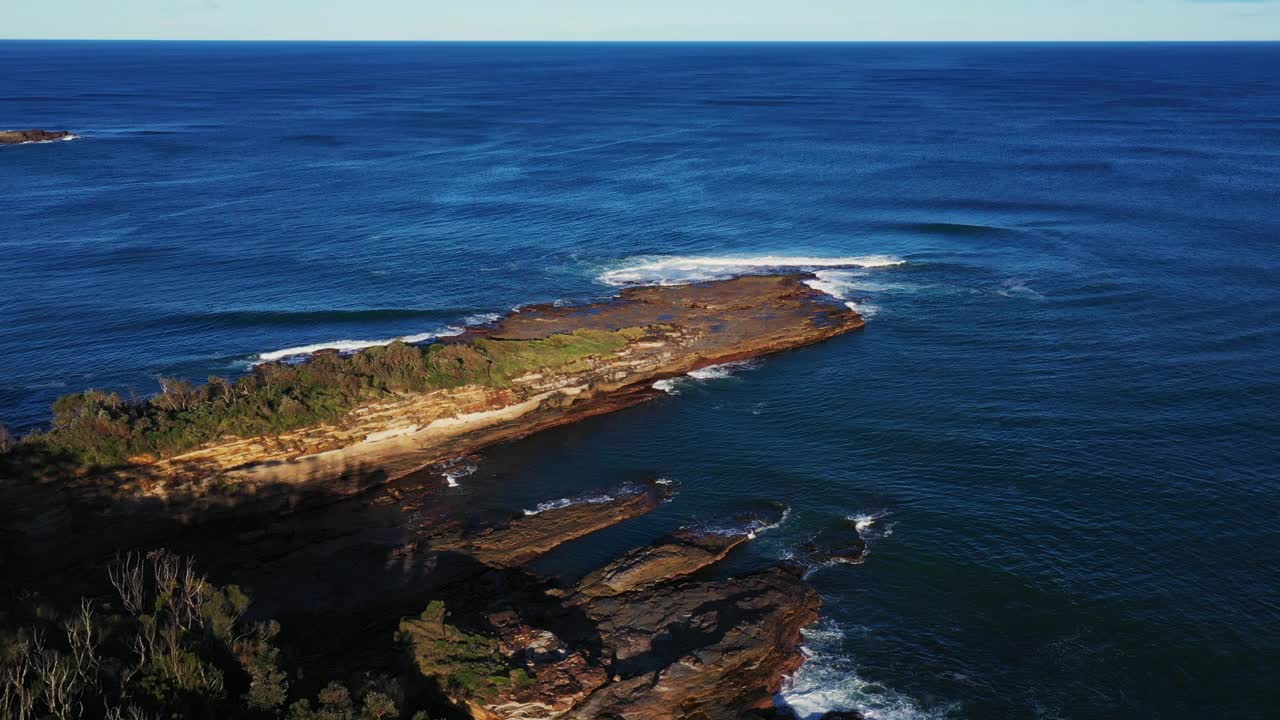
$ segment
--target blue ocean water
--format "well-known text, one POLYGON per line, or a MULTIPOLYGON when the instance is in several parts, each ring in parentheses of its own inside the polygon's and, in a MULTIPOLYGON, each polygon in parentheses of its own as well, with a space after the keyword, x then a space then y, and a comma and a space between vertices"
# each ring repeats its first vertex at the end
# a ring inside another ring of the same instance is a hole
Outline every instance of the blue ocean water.
POLYGON ((871 316, 866 332, 750 365, 679 381, 662 400, 491 450, 453 493, 476 502, 524 506, 650 473, 679 481, 680 496, 656 514, 562 549, 543 564, 553 573, 580 570, 660 531, 766 498, 789 504, 789 518, 733 560, 743 566, 783 556, 817 529, 860 517, 871 547, 865 564, 815 570, 827 617, 807 640, 812 657, 783 698, 806 717, 831 708, 858 708, 874 718, 1096 718, 1269 717, 1280 708, 1280 441, 1280 45, 584 45, 1 42, 0 126, 74 129, 78 141, 0 148, 0 419, 19 431, 40 425, 54 396, 91 386, 149 394, 160 376, 230 374, 293 349, 425 335, 523 303, 608 296, 619 282, 717 277, 765 265, 811 268, 871 316))

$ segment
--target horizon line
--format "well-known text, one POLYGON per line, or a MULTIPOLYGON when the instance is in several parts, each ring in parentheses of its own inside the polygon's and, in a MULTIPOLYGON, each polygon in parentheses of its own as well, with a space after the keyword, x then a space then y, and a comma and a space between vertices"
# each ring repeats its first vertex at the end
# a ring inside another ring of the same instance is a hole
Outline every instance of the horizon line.
POLYGON ((1278 44, 1280 39, 1123 39, 888 39, 870 40, 865 39, 829 40, 774 39, 516 39, 396 39, 374 38, 102 38, 56 37, 29 38, 20 37, 0 37, 0 42, 176 42, 209 43, 368 43, 435 44, 809 44, 813 45, 856 44, 1139 44, 1278 44))

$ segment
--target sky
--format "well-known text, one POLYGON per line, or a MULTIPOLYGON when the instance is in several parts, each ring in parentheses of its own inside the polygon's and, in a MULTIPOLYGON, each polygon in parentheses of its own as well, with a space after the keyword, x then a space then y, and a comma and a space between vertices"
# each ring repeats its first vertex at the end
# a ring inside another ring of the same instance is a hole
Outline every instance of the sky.
POLYGON ((0 13, 0 38, 272 40, 694 40, 863 41, 940 40, 944 41, 1171 40, 1280 40, 1280 0, 60 0, 56 3, 16 2, 0 13))

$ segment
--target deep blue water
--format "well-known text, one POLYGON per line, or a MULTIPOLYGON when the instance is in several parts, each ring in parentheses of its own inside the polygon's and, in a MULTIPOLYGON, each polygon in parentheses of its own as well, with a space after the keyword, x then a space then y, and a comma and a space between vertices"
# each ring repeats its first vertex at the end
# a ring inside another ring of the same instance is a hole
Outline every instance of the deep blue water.
POLYGON ((808 641, 814 656, 787 697, 800 711, 857 707, 874 717, 1093 718, 1273 717, 1280 707, 1280 246, 1280 45, 508 45, 80 43, 0 42, 0 126, 72 128, 81 140, 0 149, 0 418, 19 430, 41 424, 55 395, 92 386, 150 393, 158 376, 239 373, 262 353, 317 344, 418 335, 525 302, 610 295, 602 277, 677 278, 671 257, 699 262, 688 277, 735 271, 733 257, 890 257, 828 276, 847 297, 871 296, 868 330, 709 380, 687 379, 660 401, 492 450, 454 493, 476 502, 525 506, 652 472, 681 482, 680 496, 656 514, 563 549, 544 563, 553 572, 574 572, 661 531, 763 498, 789 503, 790 518, 733 561, 744 566, 782 555, 816 530, 850 516, 875 516, 866 564, 816 570, 827 618, 808 641))

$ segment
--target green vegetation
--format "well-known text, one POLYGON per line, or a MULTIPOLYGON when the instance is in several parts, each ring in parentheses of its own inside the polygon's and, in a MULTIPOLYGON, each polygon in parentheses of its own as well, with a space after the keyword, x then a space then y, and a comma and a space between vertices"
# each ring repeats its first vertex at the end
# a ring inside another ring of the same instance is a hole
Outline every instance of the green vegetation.
MULTIPOLYGON (((162 380, 162 393, 146 399, 124 399, 119 394, 93 390, 60 398, 53 405, 54 419, 49 431, 29 434, 3 457, 14 474, 41 475, 41 468, 74 466, 111 467, 126 464, 132 459, 169 457, 229 435, 242 436, 279 433, 323 422, 334 422, 359 405, 398 393, 428 391, 470 384, 507 388, 515 377, 542 370, 578 371, 587 368, 589 358, 615 352, 646 331, 640 327, 616 331, 582 330, 535 340, 498 340, 483 338, 467 343, 440 343, 422 347, 397 342, 346 356, 324 351, 303 364, 264 364, 234 382, 214 376, 199 388, 180 380, 162 380)), ((0 431, 0 451, 13 444, 7 433, 0 431)))
POLYGON ((402 619, 397 639, 407 647, 417 668, 424 676, 436 679, 454 697, 486 699, 502 688, 512 685, 525 686, 533 684, 533 678, 522 668, 512 668, 503 655, 496 639, 482 635, 468 633, 447 622, 447 611, 443 602, 433 600, 419 617, 402 619))
POLYGON ((84 600, 76 611, 65 616, 38 606, 22 626, 0 634, 0 717, 15 720, 70 720, 82 718, 112 720, 193 719, 384 720, 401 716, 397 700, 401 694, 394 679, 368 682, 356 698, 343 684, 331 683, 318 694, 317 703, 300 696, 290 706, 290 676, 281 666, 281 651, 273 645, 280 626, 270 621, 250 625, 242 621, 250 600, 237 586, 217 587, 197 573, 192 561, 161 550, 144 555, 132 554, 112 565, 109 576, 118 596, 115 609, 84 600))

